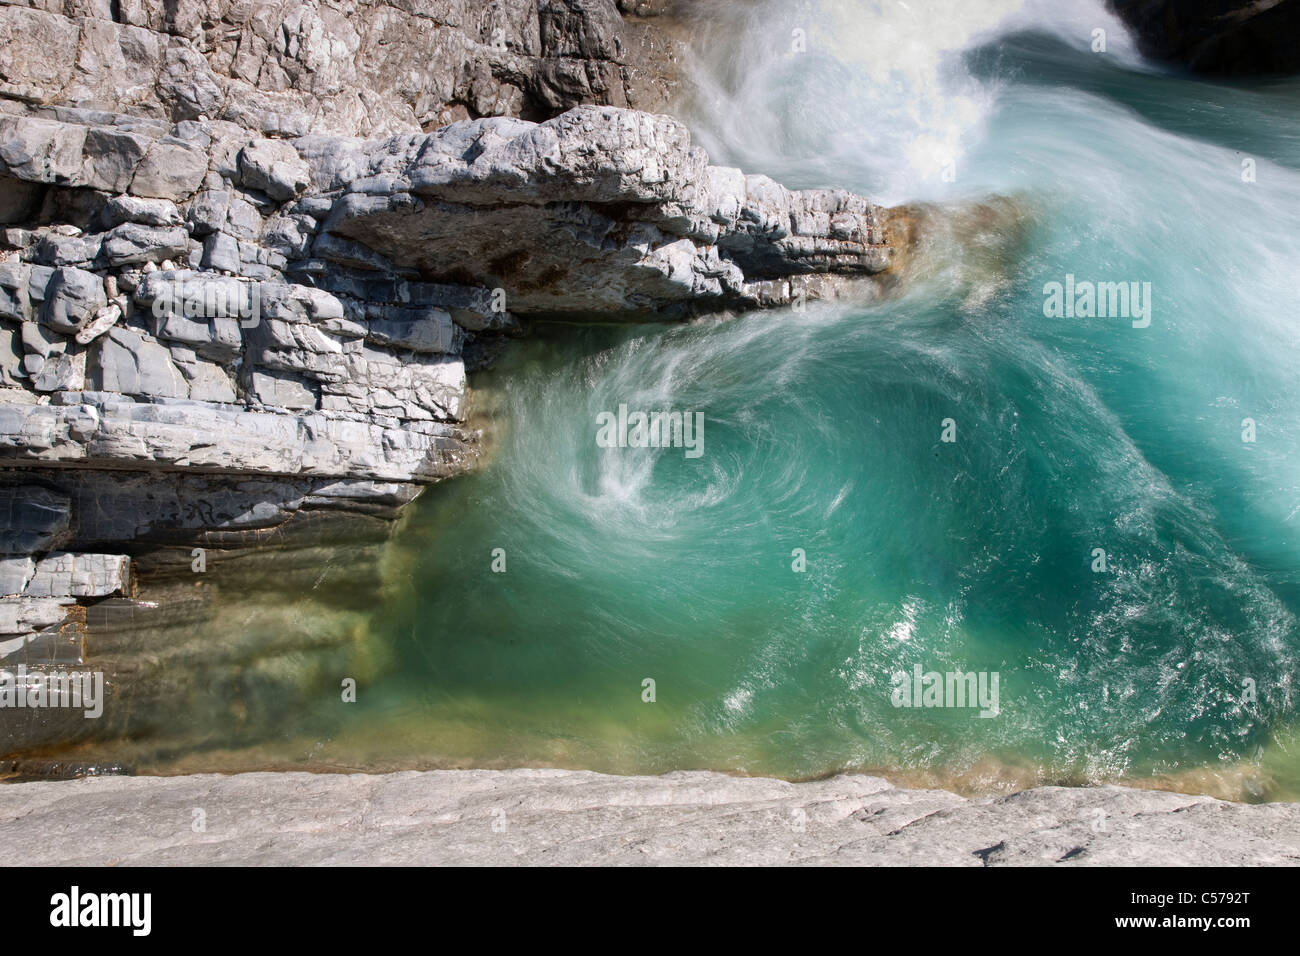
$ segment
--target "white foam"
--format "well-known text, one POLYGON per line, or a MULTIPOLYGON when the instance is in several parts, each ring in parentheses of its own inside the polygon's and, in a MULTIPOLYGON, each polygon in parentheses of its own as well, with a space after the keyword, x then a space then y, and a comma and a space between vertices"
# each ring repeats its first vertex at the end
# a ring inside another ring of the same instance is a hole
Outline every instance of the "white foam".
POLYGON ((977 81, 967 70, 961 54, 1006 34, 1031 28, 1049 34, 1078 49, 1089 49, 1095 29, 1106 32, 1107 54, 1126 64, 1141 62, 1122 24, 1096 0, 821 0, 796 6, 780 0, 762 0, 722 9, 723 25, 701 30, 690 69, 702 94, 692 126, 715 161, 733 163, 774 176, 792 186, 850 186, 888 203, 939 196, 975 141, 998 96, 996 85, 977 81))

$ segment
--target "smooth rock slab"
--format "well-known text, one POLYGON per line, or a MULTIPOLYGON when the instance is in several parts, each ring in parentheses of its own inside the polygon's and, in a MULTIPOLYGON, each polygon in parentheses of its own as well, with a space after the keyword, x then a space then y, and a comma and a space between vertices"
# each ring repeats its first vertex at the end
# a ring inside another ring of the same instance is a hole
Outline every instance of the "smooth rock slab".
POLYGON ((60 268, 54 272, 44 293, 44 305, 41 315, 41 321, 56 332, 74 333, 91 320, 97 311, 108 303, 101 277, 91 272, 75 268, 60 268))
POLYGON ((174 364, 166 348, 147 339, 137 330, 114 326, 98 343, 94 352, 89 375, 93 390, 153 397, 187 398, 190 394, 185 380, 174 364))
MULTIPOLYGON (((169 777, 104 777, 0 786, 0 839, 6 846, 38 845, 43 865, 338 865, 484 864, 493 865, 819 864, 824 865, 1294 865, 1300 858, 1300 804, 1241 805, 1205 797, 1123 788, 1038 788, 1009 796, 966 799, 944 791, 898 789, 881 778, 853 775, 800 784, 703 772, 676 772, 657 777, 624 777, 556 770, 406 772, 381 775, 270 773, 169 777), (206 833, 191 830, 195 807, 206 813, 206 833)), ((31 865, 33 859, 14 857, 5 864, 31 865)))

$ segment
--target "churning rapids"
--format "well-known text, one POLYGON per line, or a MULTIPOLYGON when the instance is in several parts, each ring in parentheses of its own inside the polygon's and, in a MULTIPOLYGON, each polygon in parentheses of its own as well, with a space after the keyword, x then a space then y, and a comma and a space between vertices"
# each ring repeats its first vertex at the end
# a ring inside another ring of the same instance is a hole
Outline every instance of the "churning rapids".
MULTIPOLYGON (((1215 85, 1142 62, 1120 24, 1092 3, 824 0, 735 2, 693 41, 695 98, 682 112, 713 161, 771 175, 791 187, 841 186, 886 203, 958 204, 997 196, 1012 212, 934 248, 903 294, 865 306, 828 305, 676 326, 550 327, 517 344, 473 385, 493 451, 483 471, 426 491, 384 559, 385 590, 346 620, 301 603, 309 627, 351 627, 373 651, 354 704, 285 709, 245 697, 237 736, 219 711, 182 743, 90 748, 163 771, 288 765, 362 768, 556 765, 628 773, 704 768, 803 778, 854 768, 967 790, 1120 780, 1257 800, 1300 797, 1296 680, 1300 667, 1300 335, 1294 282, 1300 267, 1300 83, 1215 85), (930 673, 996 675, 997 713, 959 706, 899 706, 898 687, 930 673), (666 416, 658 448, 596 438, 622 407, 666 416), (670 440, 699 414, 698 456, 670 440), (1093 284, 1092 306, 1080 307, 1079 282, 1093 284)), ((231 615, 245 629, 282 627, 230 595, 231 615)))

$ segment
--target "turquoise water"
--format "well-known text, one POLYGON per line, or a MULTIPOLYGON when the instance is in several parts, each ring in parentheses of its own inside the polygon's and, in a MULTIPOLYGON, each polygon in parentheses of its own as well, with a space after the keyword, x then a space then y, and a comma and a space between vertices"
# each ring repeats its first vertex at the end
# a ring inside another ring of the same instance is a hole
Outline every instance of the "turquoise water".
POLYGON ((1100 8, 1005 4, 954 7, 939 29, 892 5, 828 2, 790 12, 769 2, 734 7, 736 22, 699 34, 694 132, 715 158, 801 186, 844 185, 891 202, 1008 199, 931 242, 902 295, 869 305, 825 305, 680 326, 541 329, 471 384, 492 452, 482 472, 428 490, 416 504, 385 565, 386 589, 364 625, 385 664, 343 712, 335 702, 282 718, 261 759, 359 767, 562 765, 628 773, 703 767, 800 778, 860 767, 980 790, 1033 781, 1143 780, 1255 799, 1300 796, 1295 684, 1300 668, 1300 331, 1293 284, 1300 273, 1300 85, 1294 82, 1221 87, 1143 65, 1100 8), (999 714, 983 720, 970 708, 896 708, 891 675, 921 669, 999 674, 999 714), (628 409, 703 413, 702 455, 675 448, 603 448, 596 441, 599 414, 628 409), (1150 325, 1138 328, 1129 317, 1046 317, 1044 284, 1078 280, 1150 283, 1150 325), (808 23, 806 52, 787 51, 790 23, 808 23), (1089 49, 1092 24, 1110 28, 1110 53, 1089 49))
POLYGON ((1300 396, 1294 372, 1300 344, 1291 284, 1300 270, 1300 131, 1296 83, 1230 88, 1163 74, 1118 55, 1107 60, 1053 28, 969 38, 930 83, 906 76, 902 126, 963 117, 954 182, 897 152, 890 168, 857 143, 910 143, 907 129, 861 134, 872 79, 831 51, 784 58, 715 91, 718 96, 774 102, 766 131, 698 128, 717 160, 777 174, 792 186, 836 184, 933 200, 1012 196, 1016 223, 991 215, 979 250, 968 232, 899 299, 868 307, 830 306, 679 327, 550 331, 523 345, 481 385, 500 428, 493 462, 483 474, 429 492, 406 535, 412 596, 395 623, 405 701, 511 762, 545 758, 619 771, 707 766, 800 777, 860 766, 961 775, 1034 773, 1053 779, 1137 778, 1267 762, 1264 787, 1287 786, 1300 636, 1295 615, 1300 597, 1300 396), (632 409, 703 411, 704 455, 692 461, 679 449, 597 448, 596 416, 623 403, 632 409), (981 720, 969 709, 901 709, 891 703, 891 674, 923 670, 999 672, 1001 714, 981 720), (1142 329, 1127 318, 1045 318, 1044 283, 1078 279, 1151 283, 1151 323, 1142 329), (969 110, 944 106, 953 73, 969 110), (506 573, 491 572, 491 549, 505 549, 506 573), (1242 182, 1242 157, 1255 158, 1255 182, 1242 182), (656 680, 656 702, 642 702, 642 679, 656 680), (792 570, 794 549, 806 552, 806 572, 792 570), (955 425, 956 441, 940 441, 945 418, 955 425), (1255 421, 1255 442, 1243 442, 1244 418, 1255 421))

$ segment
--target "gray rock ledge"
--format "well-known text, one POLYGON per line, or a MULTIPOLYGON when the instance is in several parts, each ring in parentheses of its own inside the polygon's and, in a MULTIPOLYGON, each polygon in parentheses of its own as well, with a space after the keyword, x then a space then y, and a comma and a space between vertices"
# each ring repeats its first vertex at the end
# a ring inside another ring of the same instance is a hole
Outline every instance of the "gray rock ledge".
POLYGON ((61 607, 85 606, 106 593, 56 593, 39 581, 29 594, 25 560, 46 560, 55 546, 87 566, 107 554, 142 559, 168 546, 172 565, 192 547, 229 546, 243 532, 299 531, 300 500, 325 496, 335 510, 374 519, 373 498, 393 498, 473 468, 482 454, 481 434, 470 418, 468 371, 533 320, 666 321, 852 295, 869 298, 894 287, 913 242, 913 211, 885 209, 843 189, 790 190, 766 177, 711 164, 677 119, 611 106, 581 105, 541 123, 498 115, 368 140, 334 134, 271 139, 226 120, 188 119, 174 124, 95 109, 7 104, 0 89, 0 224, 0 282, 0 500, 51 494, 61 501, 60 539, 0 528, 0 554, 18 558, 0 570, 0 663, 49 630, 77 625, 29 598, 66 598, 61 607), (193 480, 162 496, 170 474, 193 480), (101 515, 139 516, 106 526, 101 515))
POLYGON ((819 864, 824 865, 1293 865, 1300 860, 1300 804, 1242 805, 1205 797, 1119 787, 1081 788, 1042 787, 1007 796, 966 798, 940 790, 902 790, 875 776, 845 775, 806 784, 693 771, 637 778, 558 770, 473 770, 364 774, 258 773, 170 777, 104 777, 0 786, 0 839, 7 845, 37 849, 7 858, 8 865, 191 865, 195 864, 334 865, 482 864, 493 865, 819 864), (193 831, 196 808, 205 811, 206 832, 193 831))

